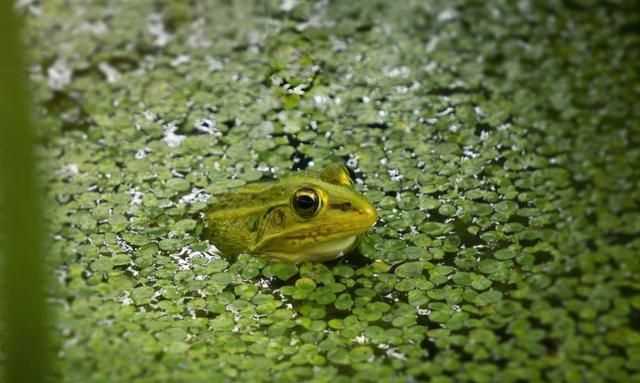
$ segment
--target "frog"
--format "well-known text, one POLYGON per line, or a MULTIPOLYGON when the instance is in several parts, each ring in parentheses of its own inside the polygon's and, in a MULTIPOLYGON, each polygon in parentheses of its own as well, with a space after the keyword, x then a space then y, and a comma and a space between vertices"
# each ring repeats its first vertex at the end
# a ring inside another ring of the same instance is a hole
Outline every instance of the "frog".
POLYGON ((223 255, 233 257, 244 253, 263 257, 270 261, 297 264, 304 262, 324 262, 340 258, 355 249, 362 238, 377 221, 377 211, 364 195, 357 191, 347 168, 342 164, 331 164, 318 171, 300 171, 276 180, 252 182, 215 196, 215 200, 206 212, 206 236, 223 255))

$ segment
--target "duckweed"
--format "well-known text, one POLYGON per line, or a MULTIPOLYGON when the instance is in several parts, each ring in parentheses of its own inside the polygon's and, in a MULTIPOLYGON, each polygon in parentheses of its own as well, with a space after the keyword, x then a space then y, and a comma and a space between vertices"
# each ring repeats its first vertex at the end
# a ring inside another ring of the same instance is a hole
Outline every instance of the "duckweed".
POLYGON ((558 2, 544 8, 532 2, 411 1, 403 2, 195 2, 185 5, 150 0, 98 3, 55 1, 18 3, 27 23, 26 34, 46 196, 50 242, 46 261, 52 277, 49 302, 57 320, 51 326, 56 373, 67 381, 317 381, 543 382, 634 381, 640 374, 640 170, 640 110, 635 106, 640 93, 637 7, 628 2, 558 2), (328 264, 274 265, 251 255, 225 259, 203 237, 203 214, 219 193, 254 180, 277 178, 292 171, 320 167, 338 159, 354 170, 356 185, 378 207, 379 222, 355 253, 328 264))

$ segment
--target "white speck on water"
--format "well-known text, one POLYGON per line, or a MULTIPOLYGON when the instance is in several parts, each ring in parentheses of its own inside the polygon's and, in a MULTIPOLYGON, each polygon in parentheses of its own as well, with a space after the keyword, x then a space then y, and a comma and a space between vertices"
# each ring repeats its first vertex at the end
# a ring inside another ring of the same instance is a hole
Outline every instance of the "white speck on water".
POLYGON ((422 67, 422 68, 425 72, 430 73, 434 72, 438 67, 438 63, 434 61, 431 61, 422 67))
POLYGON ((88 32, 94 35, 99 36, 106 34, 108 32, 108 28, 106 24, 101 20, 94 22, 83 22, 79 27, 79 31, 84 32, 88 32))
POLYGON ((464 157, 469 158, 475 158, 479 156, 479 154, 473 150, 473 147, 466 147, 463 149, 463 153, 464 157))
POLYGON ((445 116, 450 114, 455 110, 451 107, 447 107, 446 109, 436 114, 438 116, 445 116))
POLYGON ((266 172, 270 173, 273 172, 273 168, 264 163, 260 163, 256 168, 257 171, 262 172, 266 172))
POLYGON ((283 0, 280 6, 280 10, 284 11, 285 12, 289 12, 294 9, 297 5, 298 4, 298 0, 283 0))
POLYGON ((408 93, 409 89, 407 86, 397 86, 393 89, 399 94, 404 94, 408 93))
POLYGON ((165 134, 163 140, 169 147, 173 148, 179 146, 186 137, 187 136, 175 134, 177 128, 174 123, 170 123, 164 126, 164 132, 165 134))
POLYGON ((361 101, 362 99, 362 102, 366 104, 370 102, 371 100, 370 98, 366 96, 362 96, 361 101))
POLYGON ((387 356, 398 359, 402 360, 406 360, 406 356, 402 353, 397 351, 393 348, 390 348, 386 350, 386 352, 387 356))
POLYGON ((323 106, 329 102, 330 100, 330 98, 328 96, 324 95, 314 95, 314 97, 313 99, 316 106, 323 106))
POLYGON ((64 166, 56 172, 57 175, 62 178, 69 178, 79 174, 79 168, 77 164, 73 163, 64 166))
MULTIPOLYGON (((431 53, 432 52, 436 49, 438 44, 440 40, 440 37, 436 35, 433 35, 426 44, 425 49, 427 53, 431 53)), ((433 63, 432 61, 430 64, 433 63)))
POLYGON ((345 51, 347 48, 347 43, 343 40, 333 37, 330 38, 332 46, 332 49, 337 52, 345 51))
POLYGON ((119 301, 124 305, 129 305, 133 304, 133 300, 130 296, 130 292, 126 290, 124 290, 121 296, 116 299, 119 301))
POLYGON ((147 147, 146 147, 139 150, 135 153, 134 157, 139 160, 144 158, 148 155, 147 154, 151 152, 151 149, 147 147))
POLYGON ((284 82, 284 81, 281 77, 276 75, 272 75, 270 78, 271 82, 273 86, 281 86, 284 82))
POLYGON ((416 310, 418 315, 424 316, 428 316, 430 315, 432 311, 429 309, 423 309, 419 307, 417 307, 416 310))
POLYGON ((400 173, 399 169, 392 168, 394 169, 388 169, 388 173, 392 181, 397 182, 403 179, 403 177, 400 173))
POLYGON ((201 17, 192 23, 190 26, 191 33, 189 35, 187 39, 187 45, 192 48, 196 48, 205 49, 211 47, 212 43, 206 32, 206 28, 207 21, 201 17))
POLYGON ((130 205, 135 205, 133 206, 139 205, 142 203, 144 195, 145 194, 141 192, 134 188, 135 189, 130 189, 128 193, 131 197, 130 205))
POLYGON ((154 13, 149 16, 147 26, 147 30, 154 38, 153 44, 156 46, 161 47, 165 46, 172 39, 172 35, 166 31, 164 23, 161 14, 157 13, 154 13))
POLYGON ((118 81, 121 77, 121 75, 119 71, 115 68, 109 64, 105 62, 103 62, 98 65, 99 70, 103 73, 104 77, 105 76, 108 83, 114 83, 118 81))
POLYGON ((129 245, 126 241, 119 236, 116 236, 116 242, 120 248, 120 249, 126 253, 130 253, 133 251, 133 247, 129 245))
POLYGON ((309 86, 306 84, 301 84, 289 89, 287 89, 288 93, 298 95, 304 95, 305 91, 304 90, 309 86))
POLYGON ((142 113, 144 117, 147 121, 155 121, 156 117, 156 115, 153 111, 147 110, 146 110, 142 113))
POLYGON ((508 130, 511 126, 511 124, 507 123, 499 125, 496 129, 499 131, 504 131, 508 130))
POLYGON ((194 124, 195 130, 205 133, 213 135, 219 138, 222 134, 218 128, 217 129, 217 124, 216 120, 209 119, 205 118, 194 124))
POLYGON ((223 62, 215 58, 211 57, 207 57, 206 59, 209 71, 213 72, 223 70, 224 66, 223 62))
POLYGON ((254 285, 262 289, 268 289, 270 288, 273 281, 273 278, 260 278, 254 285))
POLYGON ((458 11, 452 8, 447 8, 438 14, 437 19, 440 22, 444 22, 456 19, 459 15, 458 11))
POLYGON ((190 62, 191 58, 189 55, 187 55, 181 54, 172 60, 170 64, 174 67, 176 67, 187 63, 190 62))
POLYGON ((385 76, 393 78, 399 77, 402 78, 406 78, 410 75, 410 71, 409 67, 405 66, 401 66, 399 67, 387 67, 383 69, 383 72, 385 76))
POLYGON ((398 298, 393 295, 393 293, 390 293, 386 295, 385 294, 384 298, 389 299, 395 302, 398 302, 399 300, 398 298))
POLYGON ((367 337, 365 335, 361 334, 362 335, 359 335, 354 338, 353 337, 353 342, 360 344, 367 344, 369 341, 367 337))
POLYGON ((49 67, 47 71, 48 79, 48 84, 51 89, 56 90, 61 90, 65 88, 71 81, 73 72, 71 68, 64 59, 58 58, 53 65, 49 67))
POLYGON ((193 188, 190 193, 181 197, 179 201, 181 203, 187 204, 191 204, 199 202, 207 202, 211 196, 211 195, 202 189, 193 188))
POLYGON ((40 5, 40 1, 32 0, 19 0, 14 4, 14 9, 19 10, 23 8, 26 8, 32 15, 36 16, 40 16, 42 13, 41 7, 40 5))
POLYGON ((136 277, 139 275, 139 271, 135 270, 132 266, 128 266, 126 270, 127 271, 133 276, 136 277))

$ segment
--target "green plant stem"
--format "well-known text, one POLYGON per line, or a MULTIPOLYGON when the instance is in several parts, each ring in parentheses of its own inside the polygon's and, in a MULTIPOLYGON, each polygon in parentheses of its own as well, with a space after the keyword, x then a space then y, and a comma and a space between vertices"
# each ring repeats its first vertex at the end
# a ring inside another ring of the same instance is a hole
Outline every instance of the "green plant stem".
POLYGON ((2 298, 2 316, 5 321, 4 349, 6 353, 4 382, 41 382, 49 373, 49 363, 47 356, 47 311, 45 305, 45 271, 43 259, 43 225, 42 210, 36 180, 34 150, 33 146, 34 132, 29 113, 29 100, 26 83, 26 69, 20 35, 20 20, 13 8, 12 1, 1 1, 0 6, 0 45, 3 51, 0 63, 0 114, 2 121, 0 128, 0 176, 2 180, 0 192, 0 215, 2 236, 0 253, 4 257, 0 284, 5 292, 2 298))

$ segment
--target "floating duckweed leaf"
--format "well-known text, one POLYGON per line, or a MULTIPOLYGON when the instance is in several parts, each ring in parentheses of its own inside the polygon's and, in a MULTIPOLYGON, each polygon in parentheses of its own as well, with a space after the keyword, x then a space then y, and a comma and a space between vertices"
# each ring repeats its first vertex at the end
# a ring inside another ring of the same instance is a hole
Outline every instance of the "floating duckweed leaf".
POLYGON ((471 273, 461 272, 457 272, 452 276, 452 280, 455 282, 453 283, 464 286, 472 284, 473 278, 472 274, 471 273))
POLYGON ((333 349, 328 352, 327 357, 332 363, 335 363, 339 365, 346 365, 352 362, 351 361, 349 354, 346 350, 339 348, 335 348, 337 349, 333 349))
POLYGON ((332 319, 328 321, 328 326, 332 328, 333 329, 339 330, 344 328, 344 325, 342 320, 338 319, 332 319))
POLYGON ((426 195, 420 197, 419 208, 422 209, 431 210, 436 209, 441 206, 440 205, 440 201, 432 197, 426 195))
POLYGON ((190 232, 194 230, 197 224, 196 220, 190 219, 179 220, 175 225, 174 230, 181 232, 190 232))
POLYGON ((499 260, 505 260, 513 258, 517 255, 515 251, 511 249, 502 249, 500 250, 499 250, 494 253, 494 257, 498 259, 499 260))
POLYGON ((206 272, 210 274, 220 272, 226 269, 229 265, 229 264, 226 260, 222 259, 216 259, 209 262, 206 266, 206 272))
POLYGON ((213 288, 217 291, 221 291, 232 282, 233 278, 230 274, 223 272, 219 273, 211 274, 208 280, 209 286, 213 288))
POLYGON ((112 261, 113 265, 118 266, 126 265, 130 263, 131 259, 129 255, 127 254, 119 253, 121 254, 117 254, 112 257, 112 261))
POLYGON ((131 294, 131 297, 136 304, 138 305, 149 304, 150 300, 154 293, 154 289, 145 285, 144 287, 139 287, 134 289, 131 294))
POLYGON ((183 245, 183 241, 176 239, 164 239, 159 242, 159 247, 161 250, 168 251, 175 251, 179 250, 182 246, 183 245))
POLYGON ((492 282, 488 279, 481 275, 473 274, 471 274, 471 285, 474 289, 479 290, 484 290, 491 286, 492 282))
POLYGON ((336 296, 332 290, 328 286, 324 286, 316 289, 311 296, 314 301, 321 305, 325 305, 333 303, 336 299, 336 296))
POLYGON ((395 284, 395 289, 399 291, 405 292, 414 290, 417 286, 416 287, 418 279, 408 278, 402 280, 395 284))
POLYGON ((456 269, 450 266, 439 265, 430 270, 429 271, 430 279, 429 277, 429 281, 437 285, 445 283, 449 279, 448 275, 456 269))
POLYGON ((438 210, 438 213, 444 216, 446 216, 450 217, 455 215, 457 209, 452 205, 444 204, 446 205, 441 205, 438 210))
POLYGON ((298 273, 298 269, 295 265, 291 264, 283 263, 273 263, 264 268, 262 274, 268 277, 274 276, 283 281, 287 281, 298 273))
POLYGON ((316 288, 316 284, 313 280, 313 279, 305 277, 302 277, 297 280, 295 284, 296 288, 303 290, 312 290, 316 288))
POLYGON ((500 262, 490 259, 483 259, 478 265, 478 270, 483 273, 486 274, 492 274, 499 270, 500 266, 500 262))
POLYGON ((375 260, 377 261, 373 262, 372 267, 375 272, 387 272, 391 267, 391 266, 380 260, 375 260))
POLYGON ((480 306, 497 303, 502 297, 502 293, 498 291, 494 290, 489 290, 480 294, 475 297, 474 302, 480 306))
MULTIPOLYGON (((246 300, 250 300, 255 296, 258 291, 257 287, 253 285, 239 285, 234 288, 234 293, 240 298, 246 300)), ((225 275, 230 275, 221 273, 216 275, 220 277, 216 278, 220 281, 217 282, 222 282, 227 284, 231 283, 231 276, 228 277, 227 281, 224 281, 220 276, 225 275)))
POLYGON ((336 309, 341 310, 350 310, 353 305, 353 301, 351 297, 348 293, 344 293, 339 295, 336 299, 334 303, 336 309))
POLYGON ((339 276, 345 278, 349 278, 353 276, 354 275, 354 271, 351 267, 344 265, 338 265, 332 270, 334 275, 339 276))
POLYGON ((424 263, 420 262, 408 262, 396 267, 395 274, 400 277, 416 277, 422 275, 424 268, 424 263))
POLYGON ((168 189, 173 191, 176 192, 185 192, 189 190, 190 190, 190 184, 187 180, 178 178, 173 178, 169 180, 168 180, 166 185, 168 189))
POLYGON ((427 222, 421 226, 421 230, 425 233, 435 236, 444 234, 450 230, 450 226, 446 224, 442 224, 437 222, 427 222))

